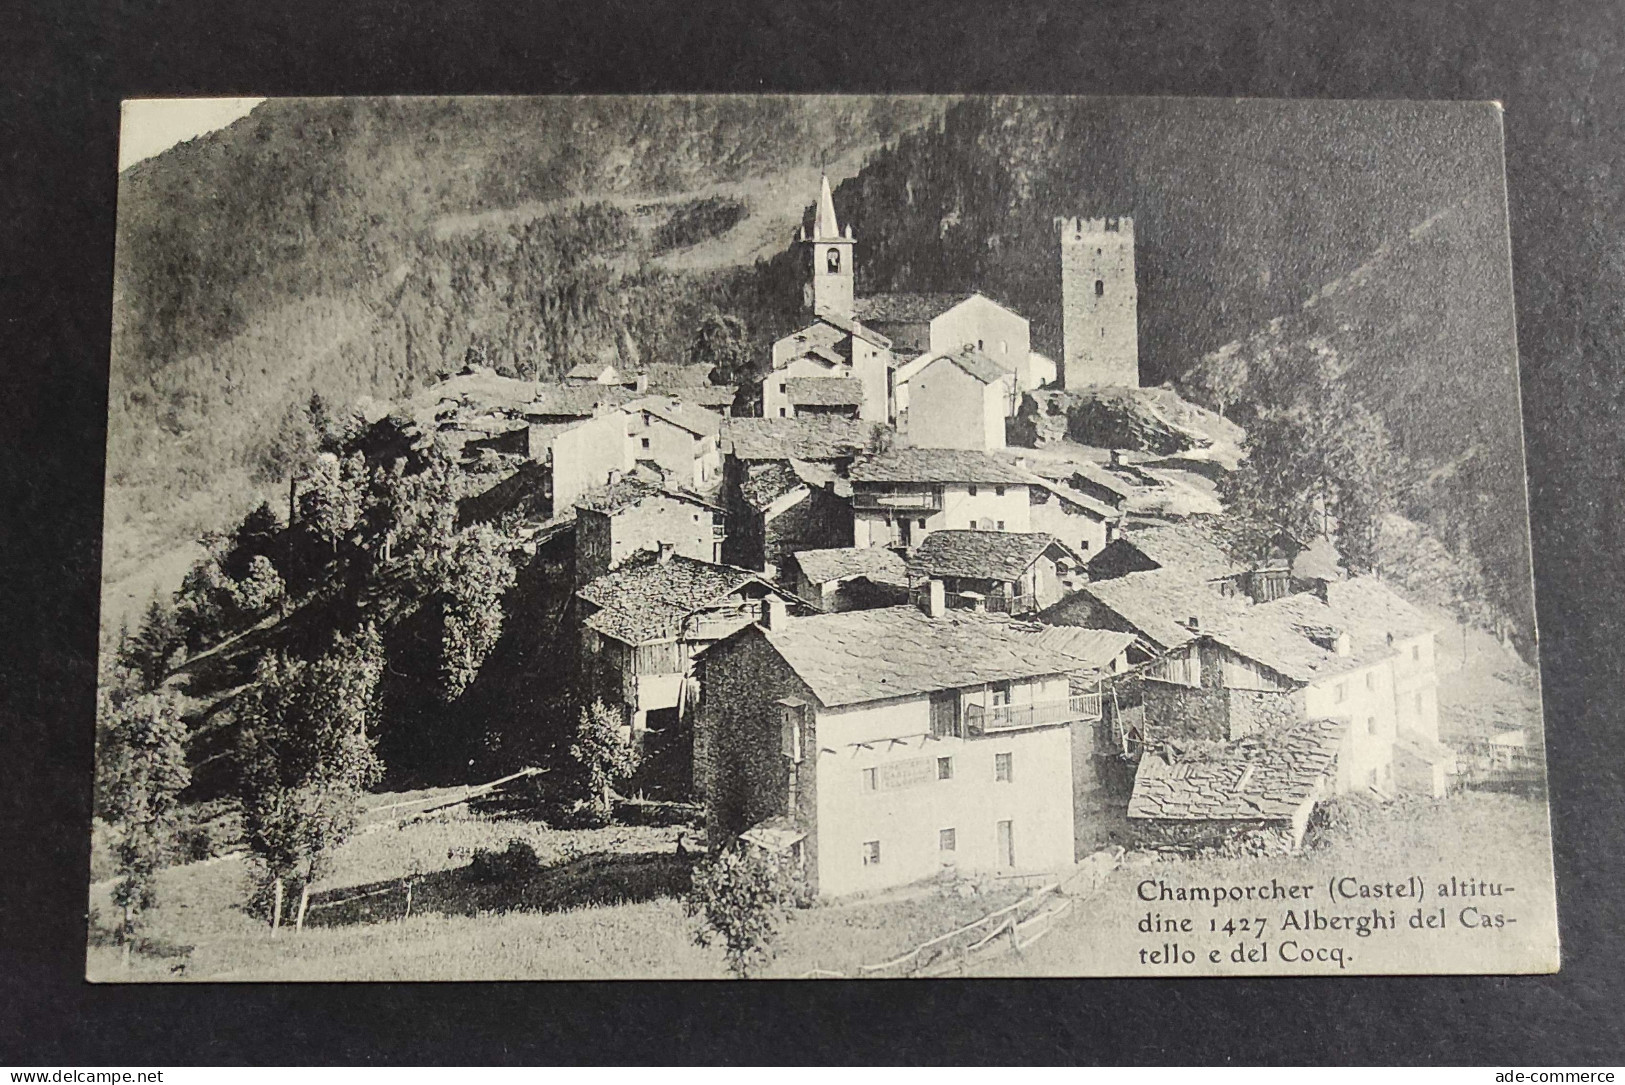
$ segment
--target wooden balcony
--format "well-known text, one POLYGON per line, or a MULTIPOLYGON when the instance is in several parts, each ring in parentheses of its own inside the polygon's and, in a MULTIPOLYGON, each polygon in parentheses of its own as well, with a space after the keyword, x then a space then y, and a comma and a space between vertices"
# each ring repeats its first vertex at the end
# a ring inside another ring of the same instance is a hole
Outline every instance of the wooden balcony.
POLYGON ((878 491, 856 490, 853 495, 853 508, 888 511, 939 511, 942 507, 942 496, 940 491, 932 490, 906 491, 878 491))
POLYGON ((1083 720, 1097 720, 1101 718, 1101 700, 1098 692, 1065 698, 1035 702, 1006 704, 989 707, 972 703, 965 706, 967 723, 973 732, 989 733, 1073 722, 1083 720))

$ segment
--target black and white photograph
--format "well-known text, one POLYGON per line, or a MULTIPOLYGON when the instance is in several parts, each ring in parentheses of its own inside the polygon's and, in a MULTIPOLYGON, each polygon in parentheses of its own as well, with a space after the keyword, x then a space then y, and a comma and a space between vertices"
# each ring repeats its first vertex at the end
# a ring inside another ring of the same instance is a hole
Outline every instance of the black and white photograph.
POLYGON ((131 99, 122 104, 85 974, 92 983, 636 979, 1293 976, 1553 973, 1560 965, 1500 104, 1457 102, 1015 96, 661 95, 131 99))

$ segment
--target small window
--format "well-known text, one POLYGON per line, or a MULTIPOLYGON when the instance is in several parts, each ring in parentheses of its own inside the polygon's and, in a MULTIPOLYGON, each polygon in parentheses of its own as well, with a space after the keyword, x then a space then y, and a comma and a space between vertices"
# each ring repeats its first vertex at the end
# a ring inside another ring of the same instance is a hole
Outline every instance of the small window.
POLYGON ((937 758, 937 778, 940 780, 949 780, 953 778, 953 769, 952 756, 937 758))
POLYGON ((1095 283, 1095 295, 1099 297, 1103 296, 1104 290, 1104 285, 1103 280, 1099 280, 1097 279, 1095 283))
POLYGON ((779 394, 785 394, 786 392, 787 386, 785 382, 780 382, 778 388, 779 394))
POLYGON ((1378 726, 1376 716, 1369 716, 1367 720, 1367 734, 1375 737, 1378 733, 1378 726))
POLYGON ((1009 752, 995 753, 995 782, 1002 783, 1012 782, 1013 776, 1013 754, 1009 752))
POLYGON ((956 850, 956 830, 952 828, 939 829, 939 851, 946 852, 952 852, 956 850))
POLYGON ((1368 672, 1365 677, 1366 690, 1374 690, 1376 687, 1376 676, 1375 672, 1368 672))
POLYGON ((841 270, 841 254, 838 248, 831 247, 827 250, 826 259, 827 272, 831 274, 838 274, 841 270))
POLYGON ((984 349, 984 342, 982 339, 978 339, 976 342, 977 349, 980 350, 984 349))
POLYGON ((922 518, 918 520, 917 524, 920 529, 926 528, 927 524, 927 520, 922 518))
POLYGON ((868 791, 878 791, 878 768, 871 768, 862 769, 862 782, 863 790, 868 791))
POLYGON ((803 738, 804 706, 799 704, 781 703, 781 745, 783 756, 792 762, 798 763, 803 760, 803 738))
POLYGON ((977 485, 973 484, 968 486, 968 495, 973 497, 978 495, 979 490, 977 485))
POLYGON ((787 417, 787 409, 781 406, 778 410, 778 415, 782 418, 787 417))
POLYGON ((1334 688, 1334 703, 1341 703, 1346 700, 1347 692, 1347 686, 1346 682, 1338 682, 1334 688))
POLYGON ((694 513, 693 516, 693 522, 697 524, 699 521, 699 513, 694 513))
POLYGON ((1006 489, 1004 485, 997 485, 995 488, 995 492, 996 496, 1004 496, 1006 492, 1006 489))
POLYGON ((999 531, 1004 531, 1006 527, 1005 522, 1006 521, 1000 520, 996 522, 996 529, 999 531))
POLYGON ((647 437, 643 437, 641 440, 641 447, 647 451, 651 446, 651 440, 647 437))
POLYGON ((863 866, 878 866, 881 859, 880 844, 878 840, 863 842, 863 866))

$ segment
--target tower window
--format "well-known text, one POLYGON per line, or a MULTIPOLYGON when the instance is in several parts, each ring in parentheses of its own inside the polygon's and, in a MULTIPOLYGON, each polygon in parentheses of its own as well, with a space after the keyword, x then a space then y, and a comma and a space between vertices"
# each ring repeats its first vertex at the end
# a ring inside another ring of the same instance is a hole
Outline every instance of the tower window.
POLYGON ((1103 280, 1097 279, 1094 286, 1095 294, 1098 297, 1103 296, 1104 290, 1104 285, 1103 280))
POLYGON ((841 254, 838 248, 831 247, 827 250, 826 259, 827 273, 836 274, 841 272, 841 254))

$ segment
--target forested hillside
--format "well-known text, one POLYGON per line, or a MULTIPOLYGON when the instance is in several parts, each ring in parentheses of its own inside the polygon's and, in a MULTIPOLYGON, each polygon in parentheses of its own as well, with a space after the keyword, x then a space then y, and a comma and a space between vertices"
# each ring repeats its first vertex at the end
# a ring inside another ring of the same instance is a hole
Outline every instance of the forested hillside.
POLYGON ((591 357, 680 361, 702 311, 719 306, 748 316, 753 336, 765 339, 793 319, 800 283, 750 264, 782 246, 816 183, 818 166, 856 170, 865 155, 943 108, 922 99, 560 99, 271 100, 231 126, 136 165, 121 177, 111 397, 105 574, 110 582, 136 574, 199 533, 229 523, 274 488, 309 435, 302 431, 313 392, 339 410, 363 397, 393 398, 473 354, 504 371, 546 378, 591 357), (748 226, 747 240, 702 268, 667 268, 659 258, 748 226))

